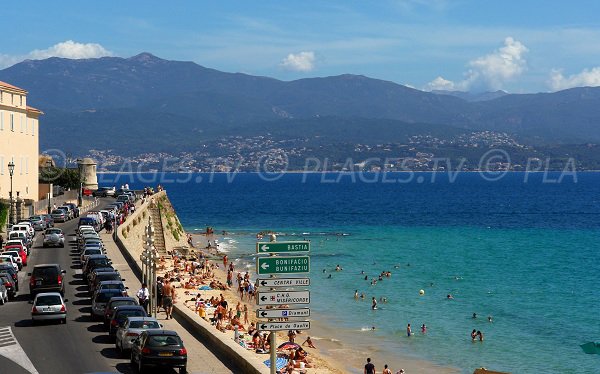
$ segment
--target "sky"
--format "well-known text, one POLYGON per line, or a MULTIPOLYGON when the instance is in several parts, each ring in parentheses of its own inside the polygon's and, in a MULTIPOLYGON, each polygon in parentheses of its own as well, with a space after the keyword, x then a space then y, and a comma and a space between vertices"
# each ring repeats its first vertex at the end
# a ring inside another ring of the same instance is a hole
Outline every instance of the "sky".
POLYGON ((6 68, 26 59, 41 59, 54 56, 72 58, 92 58, 106 56, 130 57, 145 51, 167 60, 191 61, 217 70, 267 76, 285 80, 345 74, 357 74, 390 81, 423 90, 445 89, 477 92, 503 90, 513 93, 549 92, 580 86, 600 86, 600 1, 514 0, 343 0, 263 1, 258 0, 122 1, 55 1, 39 0, 25 7, 17 1, 2 5, 3 32, 0 37, 0 68, 6 68))

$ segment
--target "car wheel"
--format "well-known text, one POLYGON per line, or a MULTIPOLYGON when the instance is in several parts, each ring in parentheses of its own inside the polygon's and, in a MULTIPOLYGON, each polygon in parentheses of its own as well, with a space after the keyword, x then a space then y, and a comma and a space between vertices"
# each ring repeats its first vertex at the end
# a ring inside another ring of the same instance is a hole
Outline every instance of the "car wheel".
POLYGON ((0 305, 4 305, 6 302, 6 300, 4 296, 3 295, 0 299, 0 305))
POLYGON ((185 366, 181 367, 179 370, 179 374, 186 374, 187 372, 187 367, 185 366))
POLYGON ((37 325, 37 321, 32 318, 31 322, 33 326, 34 324, 34 326, 37 325))
POLYGON ((61 320, 61 322, 62 324, 66 324, 67 323, 67 319, 65 318, 61 320))
POLYGON ((137 370, 138 368, 138 373, 143 373, 143 364, 141 358, 139 358, 138 363, 137 370))

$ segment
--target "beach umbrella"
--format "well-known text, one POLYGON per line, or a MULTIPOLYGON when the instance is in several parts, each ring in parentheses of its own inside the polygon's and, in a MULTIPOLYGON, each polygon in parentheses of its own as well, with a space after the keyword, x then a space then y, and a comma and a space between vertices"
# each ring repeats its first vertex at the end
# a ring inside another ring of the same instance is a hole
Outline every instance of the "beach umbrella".
POLYGON ((301 347, 296 343, 292 342, 287 341, 289 342, 282 343, 277 349, 278 350, 296 350, 301 347))
MULTIPOLYGON (((276 369, 279 370, 283 369, 287 364, 288 360, 284 358, 280 357, 277 357, 276 362, 276 369)), ((271 366, 271 361, 272 360, 268 359, 264 361, 264 363, 265 365, 270 368, 271 366)))

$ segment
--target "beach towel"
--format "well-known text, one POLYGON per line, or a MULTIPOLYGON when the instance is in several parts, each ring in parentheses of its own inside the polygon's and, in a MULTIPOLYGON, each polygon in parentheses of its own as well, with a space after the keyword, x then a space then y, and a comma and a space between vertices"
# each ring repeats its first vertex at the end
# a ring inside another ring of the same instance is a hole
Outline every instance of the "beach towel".
MULTIPOLYGON (((277 370, 281 370, 283 368, 287 365, 287 359, 279 357, 276 360, 276 368, 277 370)), ((264 363, 266 366, 270 368, 271 367, 271 363, 270 359, 266 360, 265 359, 264 363)))
POLYGON ((201 286, 197 289, 200 290, 211 290, 213 289, 209 286, 203 285, 205 286, 201 286))

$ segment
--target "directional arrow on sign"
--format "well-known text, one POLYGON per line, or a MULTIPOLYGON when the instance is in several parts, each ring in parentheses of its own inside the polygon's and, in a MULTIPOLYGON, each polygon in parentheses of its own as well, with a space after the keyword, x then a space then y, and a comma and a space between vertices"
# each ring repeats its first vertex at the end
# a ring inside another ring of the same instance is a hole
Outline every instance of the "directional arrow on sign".
POLYGON ((260 251, 266 252, 269 248, 269 246, 263 244, 260 248, 262 250, 260 251))
POLYGON ((269 264, 265 263, 262 263, 261 266, 262 269, 265 270, 269 268, 270 267, 269 264))
POLYGON ((310 316, 310 308, 294 308, 292 309, 261 309, 257 310, 257 318, 289 318, 306 317, 310 316))
POLYGON ((262 279, 258 279, 260 286, 265 287, 305 287, 310 285, 310 278, 276 278, 262 279))
POLYGON ((267 297, 265 296, 263 296, 260 298, 262 301, 266 301, 267 299, 267 297))

